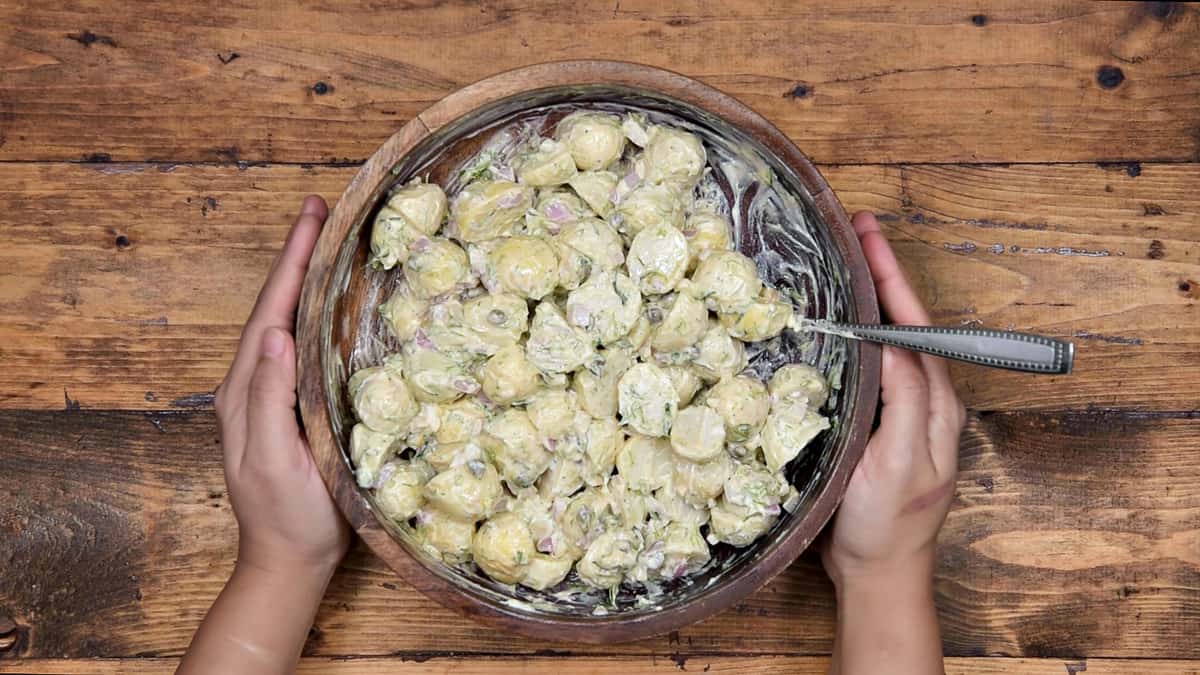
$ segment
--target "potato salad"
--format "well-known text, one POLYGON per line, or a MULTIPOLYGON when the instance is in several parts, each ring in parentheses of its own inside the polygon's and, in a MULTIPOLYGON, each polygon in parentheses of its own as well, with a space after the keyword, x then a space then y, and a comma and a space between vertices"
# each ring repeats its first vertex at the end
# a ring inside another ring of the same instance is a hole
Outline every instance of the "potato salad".
POLYGON ((776 338, 789 324, 794 308, 760 278, 755 262, 736 250, 728 217, 696 187, 709 169, 705 146, 695 134, 634 116, 582 109, 563 118, 546 133, 531 135, 508 160, 478 158, 465 170, 453 195, 419 178, 394 190, 372 224, 370 265, 397 275, 395 290, 379 310, 398 348, 377 365, 358 370, 347 381, 356 420, 349 446, 359 485, 371 490, 381 516, 413 527, 421 546, 451 565, 472 563, 495 581, 544 591, 568 578, 599 590, 678 579, 702 569, 710 559, 710 545, 748 546, 800 500, 783 471, 830 422, 820 412, 830 392, 825 377, 809 364, 783 365, 764 382, 747 369, 747 344, 776 338))

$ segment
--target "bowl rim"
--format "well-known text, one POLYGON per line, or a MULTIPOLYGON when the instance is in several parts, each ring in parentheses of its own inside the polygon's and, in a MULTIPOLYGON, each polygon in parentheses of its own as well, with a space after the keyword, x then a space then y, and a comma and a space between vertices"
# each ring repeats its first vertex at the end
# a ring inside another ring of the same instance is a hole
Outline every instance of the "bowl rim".
POLYGON ((436 130, 478 108, 524 92, 563 86, 595 85, 626 86, 669 96, 714 114, 765 146, 796 173, 828 227, 847 267, 854 306, 860 323, 878 322, 879 313, 873 281, 848 215, 815 165, 775 126, 738 100, 696 80, 668 70, 630 62, 597 60, 575 60, 541 63, 498 73, 451 93, 417 115, 395 133, 361 166, 332 210, 317 243, 305 277, 297 315, 296 338, 298 361, 299 406, 313 459, 338 508, 370 549, 412 586, 440 604, 493 626, 538 639, 599 643, 630 641, 666 633, 703 620, 747 597, 789 566, 814 540, 834 514, 852 472, 864 453, 879 398, 881 350, 876 345, 858 342, 849 347, 858 350, 857 387, 844 453, 818 492, 812 506, 775 546, 732 583, 720 584, 694 600, 641 616, 582 617, 569 615, 530 616, 504 606, 495 605, 462 591, 409 554, 378 519, 362 493, 333 433, 324 386, 320 321, 304 319, 321 316, 340 246, 366 206, 373 207, 375 189, 390 177, 391 168, 411 149, 436 130))

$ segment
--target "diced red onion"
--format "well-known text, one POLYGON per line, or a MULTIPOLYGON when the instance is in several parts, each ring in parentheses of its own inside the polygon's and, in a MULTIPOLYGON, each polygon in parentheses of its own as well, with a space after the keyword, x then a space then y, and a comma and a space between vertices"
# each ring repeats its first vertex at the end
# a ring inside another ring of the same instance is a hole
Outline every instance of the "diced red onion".
POLYGON ((629 188, 633 188, 637 186, 638 182, 640 181, 640 177, 635 170, 630 170, 624 177, 622 181, 625 186, 629 188))
POLYGON ((568 222, 572 219, 572 213, 562 204, 558 202, 550 202, 545 207, 544 212, 547 218, 552 221, 559 224, 564 224, 568 222))
POLYGON ((539 552, 553 555, 555 551, 554 541, 552 536, 546 536, 538 541, 536 547, 539 552))
POLYGON ((432 521, 432 516, 426 511, 422 510, 417 512, 415 516, 416 523, 419 525, 425 525, 432 521))
POLYGON ((766 515, 771 516, 778 516, 782 510, 778 504, 773 504, 768 506, 763 510, 766 515))
POLYGON ((387 463, 382 466, 372 487, 378 489, 396 472, 396 465, 392 463, 387 463))
POLYGON ((675 568, 672 572, 672 578, 678 578, 683 576, 687 571, 687 563, 680 562, 675 568))
POLYGON ((468 380, 463 378, 453 380, 453 388, 463 393, 470 394, 476 393, 481 389, 478 383, 472 380, 468 380))
POLYGON ((517 190, 510 190, 497 200, 496 204, 498 208, 510 208, 517 205, 521 202, 522 196, 521 191, 517 190))
POLYGON ((414 334, 414 341, 418 347, 425 349, 435 349, 435 346, 422 329, 418 328, 414 334))
POLYGON ((431 241, 426 237, 420 237, 413 242, 411 246, 412 250, 418 252, 424 252, 430 249, 431 241))
POLYGON ((551 438, 545 438, 544 443, 545 447, 551 452, 555 452, 558 443, 557 439, 551 438))
POLYGON ((515 181, 515 173, 512 167, 506 164, 494 163, 490 168, 493 175, 500 180, 515 181))

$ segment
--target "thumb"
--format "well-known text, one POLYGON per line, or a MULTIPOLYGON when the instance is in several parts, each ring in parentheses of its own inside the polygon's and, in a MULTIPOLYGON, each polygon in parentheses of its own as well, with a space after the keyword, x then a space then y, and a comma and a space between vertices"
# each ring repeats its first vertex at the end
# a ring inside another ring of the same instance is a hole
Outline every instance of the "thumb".
POLYGON ((247 421, 247 446, 243 460, 272 464, 288 461, 297 445, 295 441, 300 435, 295 413, 296 397, 296 364, 294 356, 294 342, 291 335, 278 327, 268 327, 263 332, 259 357, 251 377, 246 407, 247 421))

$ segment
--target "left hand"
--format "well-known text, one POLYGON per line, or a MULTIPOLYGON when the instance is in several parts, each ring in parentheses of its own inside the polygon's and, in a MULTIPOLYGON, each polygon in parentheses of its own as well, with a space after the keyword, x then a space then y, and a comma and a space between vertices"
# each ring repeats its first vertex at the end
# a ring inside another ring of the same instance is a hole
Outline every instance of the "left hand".
POLYGON ((228 374, 216 392, 216 407, 227 487, 239 528, 239 567, 249 566, 271 573, 329 575, 346 552, 351 534, 321 479, 296 416, 297 367, 293 334, 294 316, 308 263, 328 210, 321 197, 309 196, 266 280, 251 315, 244 328, 239 347, 228 374))
MULTIPOLYGON (((951 505, 956 483, 959 437, 965 422, 965 411, 954 390, 944 359, 887 346, 882 348, 881 381, 881 420, 851 478, 823 554, 824 567, 838 587, 860 580, 883 580, 885 587, 899 577, 932 578, 937 535, 951 505)), ((870 269, 879 299, 887 319, 896 324, 929 325, 929 316, 903 272, 874 215, 864 212, 854 215, 853 222, 870 269)))

